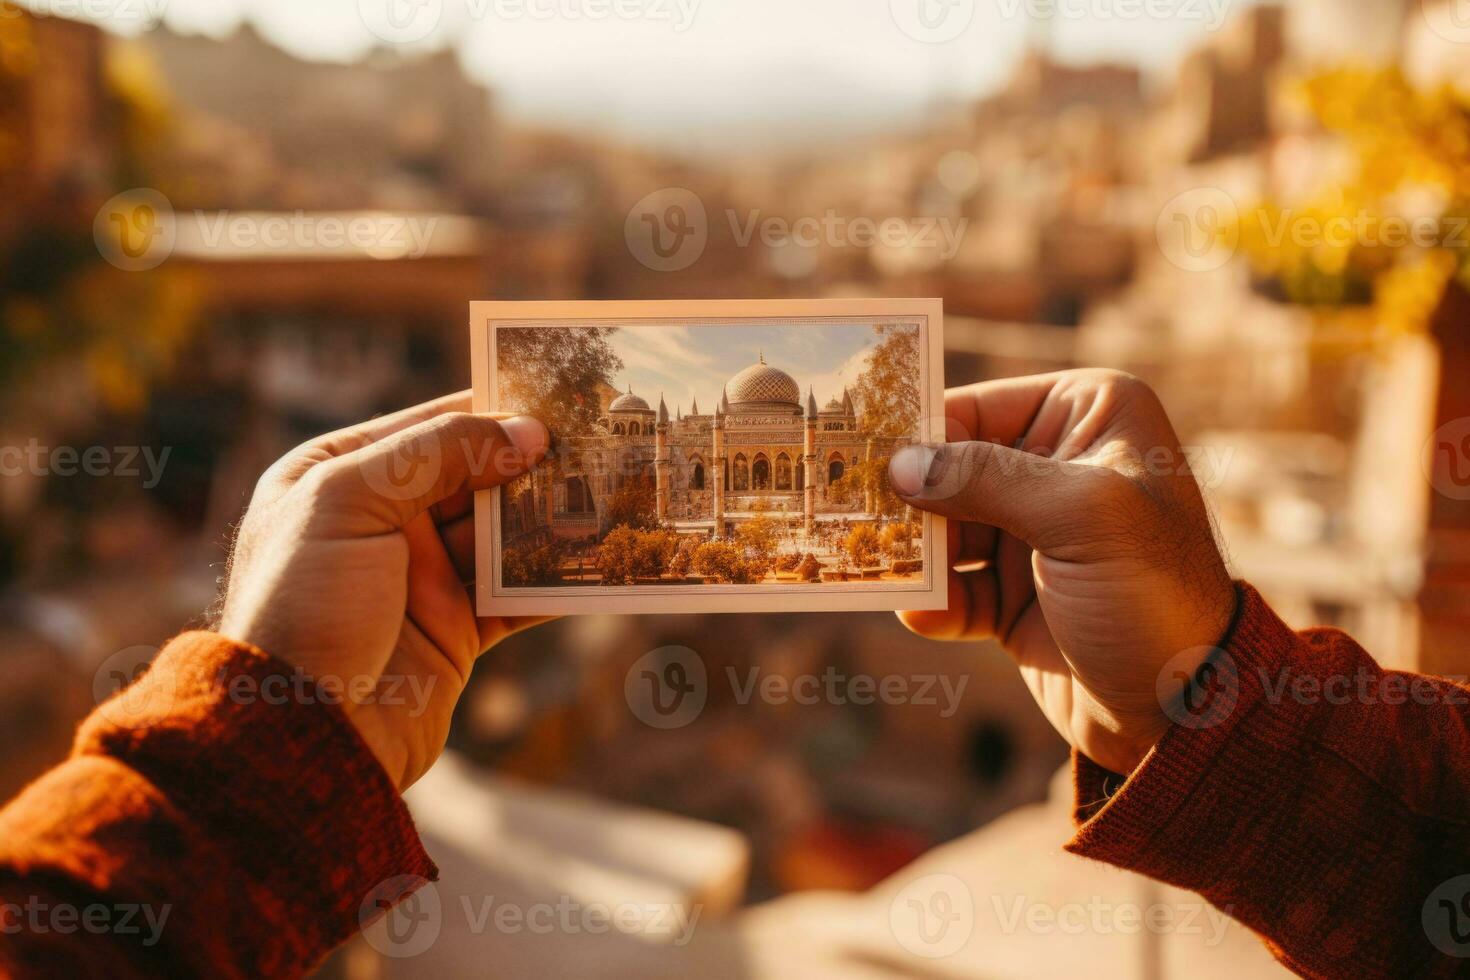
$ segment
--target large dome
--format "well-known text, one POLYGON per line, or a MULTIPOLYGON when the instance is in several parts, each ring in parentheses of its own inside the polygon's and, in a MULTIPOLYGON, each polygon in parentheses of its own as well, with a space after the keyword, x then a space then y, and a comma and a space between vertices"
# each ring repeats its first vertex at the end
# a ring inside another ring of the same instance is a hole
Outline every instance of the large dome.
POLYGON ((726 388, 730 403, 734 405, 745 403, 779 403, 799 406, 801 397, 798 384, 790 375, 765 363, 762 355, 758 363, 746 368, 730 379, 726 388))
POLYGON ((609 412, 651 411, 650 407, 646 401, 630 391, 613 400, 609 408, 609 412))

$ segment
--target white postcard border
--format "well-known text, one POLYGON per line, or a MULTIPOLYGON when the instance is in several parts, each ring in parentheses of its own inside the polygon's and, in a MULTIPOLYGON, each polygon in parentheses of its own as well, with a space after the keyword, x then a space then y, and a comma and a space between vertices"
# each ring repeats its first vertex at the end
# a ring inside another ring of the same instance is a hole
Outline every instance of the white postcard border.
MULTIPOLYGON (((505 587, 501 582, 499 527, 500 489, 475 493, 476 601, 479 616, 525 616, 629 613, 825 612, 942 609, 948 607, 947 537, 944 518, 923 512, 924 579, 914 584, 867 583, 855 589, 842 583, 811 584, 536 587, 505 587)), ((673 325, 771 320, 806 321, 813 324, 852 321, 913 321, 920 326, 922 416, 927 441, 944 441, 943 332, 942 301, 934 299, 852 300, 471 302, 472 409, 480 414, 499 411, 498 363, 495 354, 495 328, 609 324, 628 325, 628 320, 673 325)))

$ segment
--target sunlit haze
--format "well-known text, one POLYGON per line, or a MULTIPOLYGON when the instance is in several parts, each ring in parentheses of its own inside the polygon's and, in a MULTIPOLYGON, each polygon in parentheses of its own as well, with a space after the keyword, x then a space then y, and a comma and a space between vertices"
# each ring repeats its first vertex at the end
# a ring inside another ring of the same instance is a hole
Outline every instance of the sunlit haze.
MULTIPOLYGON (((458 45, 467 71, 490 85, 503 112, 551 125, 574 126, 690 152, 804 145, 822 137, 859 134, 919 123, 930 110, 983 93, 1003 80, 1029 37, 1045 36, 1055 56, 1072 62, 1119 60, 1158 69, 1170 67, 1200 36, 1247 4, 1244 0, 1180 2, 1176 16, 1164 19, 1086 14, 1104 0, 1058 4, 1059 15, 1039 21, 1027 13, 1047 6, 1022 0, 976 0, 973 19, 958 37, 944 43, 923 43, 901 30, 888 0, 605 0, 602 20, 584 14, 583 0, 444 0, 436 29, 419 46, 458 45)), ((107 23, 123 32, 136 28, 143 10, 165 7, 163 22, 176 31, 226 35, 247 18, 272 41, 302 57, 350 61, 382 43, 365 25, 362 11, 387 5, 379 0, 128 0, 107 23)), ((63 0, 28 0, 27 5, 39 10, 86 11, 88 4, 63 0)), ((442 0, 392 0, 406 10, 439 4, 442 0)), ((971 0, 952 0, 959 10, 971 0)))

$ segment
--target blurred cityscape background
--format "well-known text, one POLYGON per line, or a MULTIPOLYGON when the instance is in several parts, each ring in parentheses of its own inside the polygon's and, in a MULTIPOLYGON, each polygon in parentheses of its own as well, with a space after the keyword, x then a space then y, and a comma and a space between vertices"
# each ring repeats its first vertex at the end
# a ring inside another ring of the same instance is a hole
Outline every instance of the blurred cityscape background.
MULTIPOLYGON (((310 435, 469 385, 467 303, 473 299, 941 296, 946 306, 948 384, 1087 365, 1126 368, 1155 384, 1195 457, 1232 563, 1294 625, 1339 624, 1392 667, 1470 673, 1470 303, 1464 272, 1470 205, 1470 24, 1453 0, 1302 0, 1285 5, 1177 1, 1122 20, 1119 5, 988 4, 958 39, 897 1, 826 6, 825 32, 782 46, 784 7, 710 0, 690 14, 729 27, 749 64, 663 103, 646 97, 650 51, 669 51, 665 89, 699 73, 676 31, 625 51, 564 5, 536 26, 568 34, 562 62, 452 43, 391 34, 338 50, 328 30, 239 13, 206 31, 155 0, 0 6, 0 406, 0 739, 0 794, 7 796, 61 757, 109 666, 200 620, 255 477, 280 454, 310 435), (497 55, 525 75, 507 105, 481 63, 497 55), (869 62, 861 46, 880 22, 888 36, 869 62), (723 93, 700 126, 699 97, 723 93), (754 110, 732 115, 746 85, 754 110)), ((750 617, 595 617, 563 621, 513 639, 481 661, 443 763, 409 796, 444 876, 442 935, 418 956, 397 956, 381 935, 354 942, 325 968, 336 976, 1106 977, 1284 976, 1240 926, 1214 936, 1194 897, 1064 856, 1070 798, 1064 750, 998 648, 932 646, 883 615, 750 617), (692 941, 634 933, 479 931, 458 912, 467 895, 518 901, 631 902, 699 911, 692 941), (642 722, 624 683, 644 655, 670 645, 693 650, 710 677, 704 711, 676 730, 642 722), (930 692, 881 703, 744 698, 728 677, 824 675, 903 679, 930 692), (903 931, 904 895, 928 881, 973 902, 964 943, 937 953, 903 931), (1175 928, 1039 928, 1010 909, 1095 903, 1174 909, 1175 928)), ((342 14, 374 32, 367 0, 342 14)))

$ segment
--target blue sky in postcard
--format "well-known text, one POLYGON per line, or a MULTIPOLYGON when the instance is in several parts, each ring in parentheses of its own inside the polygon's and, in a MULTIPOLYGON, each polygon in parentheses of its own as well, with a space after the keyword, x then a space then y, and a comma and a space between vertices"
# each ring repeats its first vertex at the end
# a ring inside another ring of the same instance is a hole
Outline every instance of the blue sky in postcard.
POLYGON ((788 373, 800 384, 804 396, 810 385, 820 405, 841 394, 843 386, 854 384, 877 337, 871 323, 801 325, 759 323, 677 326, 650 325, 621 328, 612 340, 626 366, 614 381, 623 391, 630 387, 655 407, 662 392, 671 413, 681 406, 687 413, 696 395, 702 413, 712 413, 723 386, 730 377, 756 362, 762 352, 767 363, 788 373))

